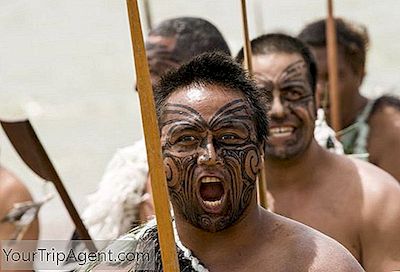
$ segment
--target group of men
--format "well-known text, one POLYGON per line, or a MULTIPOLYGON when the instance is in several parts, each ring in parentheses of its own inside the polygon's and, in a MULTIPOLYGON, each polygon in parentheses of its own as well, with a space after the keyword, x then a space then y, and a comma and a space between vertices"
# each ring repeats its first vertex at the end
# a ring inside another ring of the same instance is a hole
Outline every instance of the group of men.
MULTIPOLYGON (((338 46, 339 97, 341 130, 336 133, 347 154, 354 154, 368 161, 330 152, 316 141, 314 134, 317 109, 324 108, 329 123, 329 109, 326 37, 326 20, 320 20, 307 25, 297 37, 279 33, 262 35, 251 41, 253 70, 251 75, 245 70, 243 49, 233 58, 224 37, 214 25, 200 18, 184 17, 164 21, 150 31, 146 44, 151 78, 155 96, 165 170, 173 212, 178 255, 181 271, 387 271, 400 270, 400 169, 397 165, 400 152, 400 100, 391 95, 369 100, 359 92, 366 73, 366 62, 369 38, 365 28, 342 19, 335 19, 338 46), (269 210, 263 209, 257 202, 257 175, 262 168, 266 168, 266 175, 269 210)), ((144 141, 140 140, 133 145, 119 150, 108 166, 97 192, 90 196, 83 218, 93 238, 97 240, 136 239, 132 250, 144 249, 151 242, 155 251, 154 269, 162 272, 162 266, 153 207, 151 190, 144 141)), ((1 240, 9 239, 17 232, 8 213, 15 203, 32 200, 29 193, 19 180, 0 165, 0 199, 7 199, 0 204, 1 240)), ((38 240, 38 223, 36 219, 22 238, 38 240)), ((96 263, 81 269, 95 271, 96 263)))
MULTIPOLYGON (((385 97, 370 102, 358 92, 365 73, 365 64, 368 39, 365 31, 341 19, 335 20, 339 47, 339 73, 342 133, 346 152, 370 153, 369 160, 376 165, 330 152, 319 145, 314 138, 314 132, 317 107, 330 108, 326 102, 326 55, 325 20, 307 25, 298 38, 282 34, 263 35, 251 41, 253 72, 250 76, 241 68, 244 58, 241 50, 233 61, 221 34, 206 21, 196 18, 179 18, 163 22, 151 32, 146 45, 155 93, 164 162, 179 244, 177 249, 186 252, 179 254, 181 269, 187 271, 332 271, 389 271, 400 269, 400 196, 399 173, 396 167, 400 129, 395 122, 400 114, 398 99, 385 97), (255 189, 257 172, 265 166, 272 213, 258 206, 255 189), (203 48, 196 49, 199 34, 203 48), (209 53, 220 50, 226 53, 209 53), (196 21, 200 25, 193 30, 196 21)), ((140 179, 136 179, 135 172, 129 172, 137 158, 125 150, 119 152, 110 166, 99 191, 106 190, 114 183, 111 173, 126 173, 125 184, 136 184, 139 194, 135 205, 125 206, 131 197, 125 192, 121 201, 132 216, 121 216, 110 224, 86 214, 93 235, 112 225, 116 229, 114 236, 120 235, 152 213, 151 206, 150 190, 145 168, 140 169, 140 179)), ((144 232, 143 240, 157 240, 157 229, 154 223, 144 232)), ((92 195, 92 205, 98 205, 102 193, 92 195)), ((157 270, 162 270, 159 253, 156 258, 157 270)), ((124 237, 131 238, 142 226, 124 237)), ((137 154, 139 142, 133 150, 137 154)))

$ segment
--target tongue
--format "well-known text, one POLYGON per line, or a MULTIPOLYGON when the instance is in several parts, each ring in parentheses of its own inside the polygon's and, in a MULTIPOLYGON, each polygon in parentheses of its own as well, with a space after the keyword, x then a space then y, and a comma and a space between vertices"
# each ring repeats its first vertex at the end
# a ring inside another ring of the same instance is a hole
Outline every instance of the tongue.
POLYGON ((203 200, 208 201, 214 201, 219 200, 222 198, 224 191, 222 184, 223 183, 218 182, 216 183, 209 183, 201 184, 200 189, 200 194, 203 200))

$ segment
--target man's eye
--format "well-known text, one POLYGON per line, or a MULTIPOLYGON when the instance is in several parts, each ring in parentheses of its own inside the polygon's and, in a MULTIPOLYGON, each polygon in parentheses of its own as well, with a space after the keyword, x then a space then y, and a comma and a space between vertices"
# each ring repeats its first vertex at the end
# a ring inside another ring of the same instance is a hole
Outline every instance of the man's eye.
POLYGON ((193 136, 180 136, 182 137, 178 138, 177 143, 181 143, 188 144, 194 143, 196 140, 197 139, 193 136))
POLYGON ((220 141, 224 143, 234 143, 238 141, 239 139, 240 141, 240 137, 234 134, 225 134, 220 137, 220 141))
POLYGON ((302 94, 298 91, 294 90, 290 90, 292 91, 289 91, 285 94, 285 98, 289 100, 297 100, 301 98, 302 98, 302 94))
POLYGON ((228 135, 224 135, 220 138, 224 140, 230 140, 238 138, 234 135, 230 134, 228 135))

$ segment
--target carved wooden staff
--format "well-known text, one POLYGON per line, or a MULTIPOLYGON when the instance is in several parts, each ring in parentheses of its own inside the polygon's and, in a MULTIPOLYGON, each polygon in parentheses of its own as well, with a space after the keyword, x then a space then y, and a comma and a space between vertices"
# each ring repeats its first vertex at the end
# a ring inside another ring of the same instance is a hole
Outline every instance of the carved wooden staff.
POLYGON ((156 216, 163 268, 164 271, 179 271, 179 267, 178 263, 170 210, 169 198, 161 150, 160 138, 155 109, 155 104, 146 54, 143 39, 137 0, 127 0, 127 4, 129 17, 131 36, 132 41, 137 82, 142 118, 142 122, 144 130, 148 161, 156 216))
POLYGON ((1 124, 6 134, 19 155, 26 164, 38 175, 45 180, 53 182, 66 208, 76 227, 76 229, 81 239, 85 240, 86 247, 91 251, 97 251, 95 246, 73 203, 70 198, 61 180, 47 154, 43 146, 37 136, 33 128, 28 120, 14 122, 0 121, 1 124))
MULTIPOLYGON (((242 21, 243 29, 244 45, 243 49, 244 55, 244 66, 248 71, 251 76, 252 72, 252 58, 251 45, 249 37, 248 22, 247 17, 246 0, 241 0, 241 5, 242 21)), ((257 190, 258 194, 258 198, 259 202, 262 207, 266 208, 268 207, 266 193, 267 195, 267 191, 266 172, 265 165, 264 162, 262 168, 259 173, 257 190)), ((263 162, 266 161, 263 158, 263 162)))
POLYGON ((336 28, 334 19, 333 14, 333 0, 328 0, 327 4, 328 8, 328 15, 326 23, 327 52, 328 69, 329 81, 329 85, 330 117, 331 125, 335 132, 338 132, 341 128, 340 109, 340 105, 338 85, 338 75, 337 52, 337 47, 336 28))

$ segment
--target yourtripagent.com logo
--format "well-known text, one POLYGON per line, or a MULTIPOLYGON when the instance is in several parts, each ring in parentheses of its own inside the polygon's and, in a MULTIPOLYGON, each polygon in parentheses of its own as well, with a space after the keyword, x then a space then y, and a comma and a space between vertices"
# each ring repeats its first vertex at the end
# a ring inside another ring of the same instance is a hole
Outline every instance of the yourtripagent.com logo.
POLYGON ((116 267, 126 269, 130 267, 140 268, 140 270, 154 270, 155 263, 154 259, 155 255, 155 251, 154 246, 147 246, 145 251, 142 246, 140 252, 137 247, 138 241, 130 240, 104 241, 95 241, 95 245, 98 251, 90 251, 86 249, 87 241, 79 241, 81 240, 69 241, 54 240, 30 241, 25 240, 23 241, 1 241, 0 248, 1 259, 0 264, 1 270, 46 270, 69 271, 84 267, 90 268, 95 266, 104 270, 115 270, 116 267))

